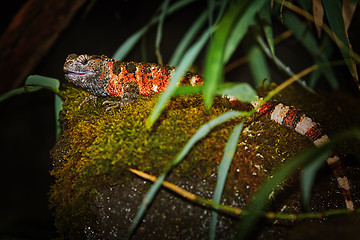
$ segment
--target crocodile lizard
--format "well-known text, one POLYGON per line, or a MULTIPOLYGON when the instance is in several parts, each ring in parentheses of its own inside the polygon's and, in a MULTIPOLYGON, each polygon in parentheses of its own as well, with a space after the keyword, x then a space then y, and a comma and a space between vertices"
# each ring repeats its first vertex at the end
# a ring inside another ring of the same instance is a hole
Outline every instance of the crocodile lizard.
MULTIPOLYGON (((175 69, 168 66, 151 63, 121 62, 102 55, 83 55, 69 54, 64 65, 65 78, 76 86, 80 87, 88 91, 90 94, 79 106, 90 100, 96 101, 97 97, 111 96, 120 98, 115 101, 104 101, 103 104, 109 104, 105 111, 118 107, 122 109, 128 104, 135 101, 139 95, 149 95, 153 93, 164 91, 175 69)), ((329 141, 328 135, 321 129, 320 125, 295 108, 273 101, 266 101, 258 110, 259 113, 282 125, 294 130, 298 133, 305 136, 316 146, 320 146, 329 141)), ((327 162, 334 174, 336 178, 345 200, 345 205, 348 210, 355 210, 350 191, 350 185, 344 171, 339 157, 335 155, 328 157, 327 162)), ((188 72, 179 82, 180 85, 202 85, 203 81, 202 76, 188 72)), ((259 104, 261 100, 251 103, 255 107, 259 104)))

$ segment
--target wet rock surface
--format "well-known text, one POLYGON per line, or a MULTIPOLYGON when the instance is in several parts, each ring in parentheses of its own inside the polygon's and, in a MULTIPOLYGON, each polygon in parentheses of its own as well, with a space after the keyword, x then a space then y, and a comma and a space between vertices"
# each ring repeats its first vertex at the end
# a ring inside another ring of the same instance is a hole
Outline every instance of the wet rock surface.
MULTIPOLYGON (((167 191, 162 190, 157 196, 135 234, 132 239, 204 239, 208 238, 208 232, 211 216, 211 210, 193 204, 186 200, 167 191)), ((140 190, 149 183, 139 179, 135 179, 131 185, 116 185, 103 190, 91 202, 91 209, 97 219, 97 226, 93 227, 85 227, 87 239, 95 239, 98 237, 109 239, 119 239, 119 237, 126 236, 127 230, 135 216, 137 210, 144 196, 144 192, 140 190)), ((231 237, 229 230, 235 225, 230 218, 220 216, 219 221, 217 236, 222 239, 226 239, 231 237)), ((194 182, 186 182, 183 186, 187 186, 189 191, 196 189, 197 193, 208 198, 212 198, 212 191, 207 191, 203 194, 200 193, 208 187, 206 182, 199 181, 195 186, 194 182)), ((183 185, 178 183, 181 187, 183 185)))
MULTIPOLYGON (((121 112, 106 112, 100 107, 87 106, 78 111, 77 107, 83 96, 78 90, 70 89, 62 114, 63 131, 60 139, 52 152, 54 167, 52 174, 56 180, 51 192, 50 203, 55 215, 56 225, 61 236, 72 239, 121 239, 126 237, 127 231, 151 183, 129 172, 129 167, 136 168, 156 176, 160 174, 166 163, 170 161, 197 129, 209 118, 202 109, 201 100, 192 98, 178 98, 172 100, 157 124, 150 133, 144 130, 143 123, 152 106, 149 102, 140 100, 121 112), (192 115, 191 120, 186 114, 192 115), (141 106, 143 110, 137 110, 141 106)), ((223 204, 245 209, 262 182, 266 180, 279 165, 296 154, 301 149, 305 149, 311 146, 304 138, 266 119, 256 116, 245 124, 228 176, 222 199, 223 204)), ((142 222, 135 231, 131 239, 208 239, 211 209, 193 203, 166 189, 162 188, 149 208, 142 222)), ((226 141, 236 121, 230 121, 225 126, 219 127, 197 144, 187 158, 173 170, 167 180, 192 193, 207 199, 212 199, 216 181, 218 164, 221 160, 226 141)), ((326 165, 318 172, 311 201, 311 211, 325 211, 344 207, 344 201, 330 170, 326 165)), ((297 173, 292 178, 282 184, 277 193, 270 201, 267 211, 290 213, 304 212, 297 173)), ((286 220, 263 220, 256 228, 254 239, 288 239, 289 233, 297 235, 292 229, 300 223, 313 223, 313 220, 294 221, 286 220)), ((219 214, 216 239, 231 239, 236 232, 239 219, 233 216, 219 214)), ((355 206, 360 205, 358 193, 360 167, 355 163, 356 155, 345 160, 345 166, 353 187, 355 206)), ((215 103, 214 112, 218 115, 227 110, 227 105, 221 100, 215 103)), ((326 219, 314 221, 322 225, 326 225, 326 219)), ((243 110, 248 107, 240 106, 243 110)))

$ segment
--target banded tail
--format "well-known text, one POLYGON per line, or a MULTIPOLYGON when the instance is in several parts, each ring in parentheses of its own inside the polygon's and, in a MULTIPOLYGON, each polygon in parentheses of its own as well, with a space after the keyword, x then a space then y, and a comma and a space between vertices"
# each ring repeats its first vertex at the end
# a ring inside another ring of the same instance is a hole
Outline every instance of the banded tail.
MULTIPOLYGON (((260 114, 265 116, 278 123, 291 129, 293 129, 298 133, 305 136, 317 147, 319 147, 324 144, 330 140, 326 133, 322 129, 319 124, 315 122, 310 118, 300 111, 293 107, 287 106, 281 103, 277 103, 273 101, 267 101, 257 110, 260 114)), ((344 170, 339 157, 334 155, 327 159, 327 163, 331 169, 336 178, 338 184, 341 190, 345 200, 346 208, 352 211, 354 210, 354 204, 352 200, 349 181, 345 174, 344 170)), ((255 107, 258 106, 261 100, 258 101, 251 104, 255 107)))

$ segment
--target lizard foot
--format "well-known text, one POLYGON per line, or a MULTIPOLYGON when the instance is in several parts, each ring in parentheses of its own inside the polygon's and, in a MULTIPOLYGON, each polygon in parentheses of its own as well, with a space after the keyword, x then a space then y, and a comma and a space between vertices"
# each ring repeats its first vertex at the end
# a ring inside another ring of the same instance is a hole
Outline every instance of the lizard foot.
POLYGON ((101 104, 104 105, 109 105, 106 109, 105 111, 108 111, 112 109, 119 108, 122 110, 125 105, 124 102, 120 101, 107 101, 109 100, 105 101, 101 104))
POLYGON ((92 95, 90 95, 83 100, 78 107, 79 110, 82 106, 83 105, 88 102, 91 101, 93 102, 94 107, 96 106, 97 98, 97 96, 90 94, 92 95))
POLYGON ((107 104, 110 106, 108 107, 107 107, 105 111, 106 111, 117 108, 119 107, 121 110, 128 104, 135 101, 138 98, 139 94, 139 87, 137 82, 133 81, 130 81, 123 84, 123 93, 121 96, 121 100, 119 101, 105 101, 101 104, 103 105, 107 104))

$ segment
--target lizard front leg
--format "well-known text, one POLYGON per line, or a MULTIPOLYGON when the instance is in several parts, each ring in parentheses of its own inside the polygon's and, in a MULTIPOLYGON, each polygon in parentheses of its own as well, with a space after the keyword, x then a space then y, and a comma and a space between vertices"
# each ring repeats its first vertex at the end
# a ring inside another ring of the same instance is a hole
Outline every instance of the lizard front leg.
POLYGON ((135 101, 138 98, 139 94, 139 87, 137 82, 133 81, 130 81, 123 84, 123 92, 121 96, 120 95, 121 100, 119 101, 109 101, 107 100, 102 103, 102 105, 108 105, 110 106, 106 108, 106 111, 116 108, 120 107, 118 108, 122 109, 128 104, 135 101))
POLYGON ((87 97, 79 104, 78 108, 79 110, 82 106, 83 105, 88 102, 91 101, 92 101, 94 106, 96 106, 97 98, 98 97, 92 94, 91 94, 87 97))

